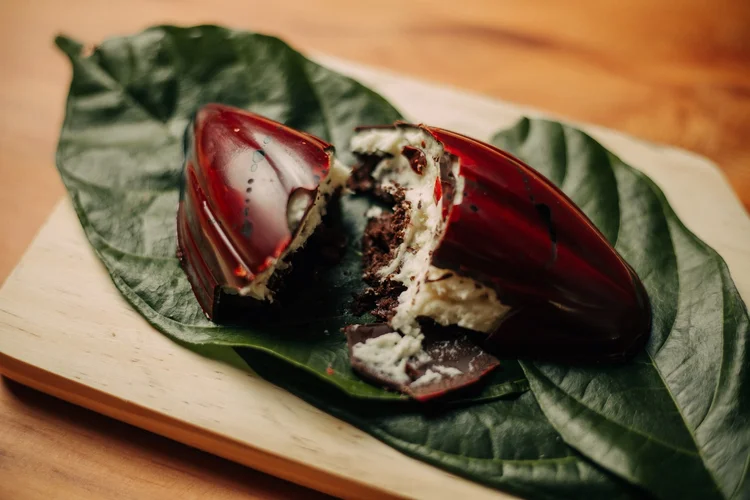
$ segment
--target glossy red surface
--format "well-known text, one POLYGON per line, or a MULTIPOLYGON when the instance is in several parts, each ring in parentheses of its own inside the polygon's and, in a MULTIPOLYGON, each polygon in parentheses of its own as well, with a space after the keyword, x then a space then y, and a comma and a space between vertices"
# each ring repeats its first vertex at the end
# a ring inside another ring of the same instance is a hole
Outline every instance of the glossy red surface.
POLYGON ((513 311, 488 339, 487 347, 500 356, 529 356, 582 361, 601 361, 622 359, 631 355, 644 345, 650 332, 651 316, 649 300, 639 278, 579 208, 553 184, 536 171, 513 156, 488 144, 443 129, 427 128, 444 145, 446 150, 460 159, 460 175, 465 179, 463 200, 451 210, 445 234, 433 257, 433 263, 439 267, 453 269, 494 286, 503 302, 513 307, 513 311))
POLYGON ((200 304, 208 316, 212 317, 218 296, 217 288, 240 289, 247 285, 289 246, 292 234, 287 222, 287 206, 291 194, 300 189, 315 193, 321 180, 327 175, 331 165, 333 149, 331 145, 313 136, 297 131, 264 117, 246 111, 217 104, 209 104, 199 110, 186 135, 186 154, 182 191, 178 213, 178 252, 200 304))

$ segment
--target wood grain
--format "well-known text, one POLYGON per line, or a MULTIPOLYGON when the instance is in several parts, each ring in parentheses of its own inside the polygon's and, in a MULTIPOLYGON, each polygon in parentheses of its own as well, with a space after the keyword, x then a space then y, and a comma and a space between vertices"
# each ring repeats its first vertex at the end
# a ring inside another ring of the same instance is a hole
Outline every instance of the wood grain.
POLYGON ((62 401, 4 378, 0 386, 0 499, 36 499, 69 498, 86 500, 141 498, 156 498, 170 500, 213 498, 225 499, 326 498, 323 494, 316 493, 242 466, 62 401))
POLYGON ((157 332, 122 298, 87 242, 69 200, 61 202, 0 292, 0 373, 42 391, 187 444, 328 493, 354 499, 391 498, 505 500, 512 498, 408 457, 346 423, 307 404, 290 393, 255 376, 237 354, 230 348, 182 346, 157 332))
MULTIPOLYGON (((606 125, 652 140, 675 144, 706 155, 719 163, 746 206, 750 206, 750 30, 750 3, 743 0, 660 0, 593 0, 572 2, 469 0, 460 2, 340 1, 134 0, 126 2, 3 0, 0 5, 0 282, 4 280, 63 191, 52 162, 69 74, 67 64, 53 48, 52 38, 58 31, 91 42, 163 22, 186 24, 213 22, 279 34, 303 50, 324 52, 542 108, 580 120, 606 125)), ((212 498, 233 498, 232 493, 280 496, 274 482, 243 468, 229 478, 222 476, 223 462, 186 452, 183 446, 157 440, 163 455, 148 446, 157 438, 83 412, 67 421, 56 413, 78 411, 43 397, 0 390, 0 423, 12 422, 13 433, 0 426, 0 483, 17 498, 43 498, 55 490, 60 497, 98 498, 97 491, 76 480, 88 474, 94 484, 113 477, 113 489, 130 498, 167 497, 170 487, 178 498, 220 483, 212 498), (171 456, 166 477, 149 460, 171 456), (77 470, 69 480, 50 470, 77 470)))

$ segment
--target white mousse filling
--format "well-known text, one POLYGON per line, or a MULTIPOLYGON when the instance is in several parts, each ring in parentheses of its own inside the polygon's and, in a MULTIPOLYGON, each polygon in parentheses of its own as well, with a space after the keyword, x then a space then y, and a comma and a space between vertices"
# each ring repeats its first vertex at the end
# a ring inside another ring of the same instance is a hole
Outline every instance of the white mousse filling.
POLYGON ((419 291, 415 293, 411 303, 411 309, 410 314, 416 317, 429 317, 442 326, 455 325, 475 331, 488 333, 496 329, 500 321, 510 308, 500 302, 494 289, 485 286, 472 279, 460 276, 452 272, 430 266, 426 274, 426 279, 422 281, 419 291))
MULTIPOLYGON (((481 332, 492 332, 510 308, 499 302, 496 291, 470 278, 461 276, 452 271, 431 266, 431 255, 441 240, 445 227, 445 222, 442 217, 443 196, 436 204, 434 197, 435 184, 440 174, 439 162, 444 153, 443 146, 429 134, 416 127, 389 129, 370 129, 360 132, 352 138, 352 151, 362 154, 387 154, 371 174, 383 189, 394 191, 401 187, 410 206, 410 222, 405 230, 404 241, 396 251, 392 261, 377 272, 384 279, 393 279, 405 285, 406 289, 398 298, 399 305, 390 323, 393 328, 409 336, 422 338, 417 317, 429 317, 442 326, 455 325, 481 332), (412 170, 408 159, 401 154, 404 146, 411 146, 424 151, 426 164, 421 175, 412 170)), ((461 204, 464 182, 460 174, 460 166, 456 160, 451 167, 456 183, 454 206, 461 204)))
POLYGON ((332 158, 332 165, 327 176, 319 184, 315 198, 311 203, 311 194, 303 190, 299 190, 291 194, 287 209, 287 219, 290 229, 297 232, 291 242, 279 257, 273 260, 267 268, 255 276, 252 282, 241 290, 240 294, 252 297, 256 299, 273 302, 273 292, 268 286, 269 280, 277 270, 282 270, 288 267, 287 258, 303 246, 321 222, 325 214, 328 200, 335 191, 346 184, 350 174, 350 169, 332 158))
POLYGON ((371 338, 354 345, 352 351, 353 357, 368 365, 371 371, 387 379, 402 384, 410 383, 410 378, 407 373, 407 364, 410 360, 420 363, 424 363, 432 360, 422 349, 422 337, 402 336, 394 331, 375 338, 371 338))

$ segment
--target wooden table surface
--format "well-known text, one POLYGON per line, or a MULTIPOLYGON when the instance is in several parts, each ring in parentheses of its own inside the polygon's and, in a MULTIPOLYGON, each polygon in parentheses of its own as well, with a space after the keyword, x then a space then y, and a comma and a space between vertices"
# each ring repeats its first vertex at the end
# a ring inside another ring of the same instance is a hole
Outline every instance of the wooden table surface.
MULTIPOLYGON (((121 1, 67 0, 0 0, 0 284, 6 278, 64 190, 54 167, 54 154, 70 72, 66 61, 53 47, 52 38, 59 31, 89 42, 162 23, 193 24, 210 22, 280 35, 302 50, 321 52, 542 108, 578 120, 601 124, 651 140, 676 145, 712 158, 721 166, 746 207, 750 206, 750 5, 746 0, 585 0, 558 2, 551 0, 462 0, 458 2, 316 0, 312 1, 186 0, 121 1)), ((312 492, 100 416, 4 380, 0 385, 0 499, 95 498, 311 498, 312 492)))

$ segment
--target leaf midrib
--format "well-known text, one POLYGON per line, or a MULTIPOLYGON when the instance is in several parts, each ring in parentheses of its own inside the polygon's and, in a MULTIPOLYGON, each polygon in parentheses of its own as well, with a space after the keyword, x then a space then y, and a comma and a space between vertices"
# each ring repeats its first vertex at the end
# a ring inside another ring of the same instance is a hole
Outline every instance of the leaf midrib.
MULTIPOLYGON (((323 100, 313 84, 312 80, 309 73, 307 62, 306 60, 301 60, 300 63, 301 71, 305 79, 305 82, 315 100, 317 105, 320 110, 320 115, 323 121, 328 141, 334 145, 336 142, 333 136, 333 129, 330 118, 328 115, 327 107, 324 105, 323 100)), ((297 57, 304 59, 301 54, 297 54, 297 57)))
POLYGON ((112 91, 117 91, 122 94, 125 99, 136 108, 141 110, 148 117, 163 128, 168 136, 174 137, 166 122, 159 119, 141 102, 133 95, 118 81, 114 77, 110 72, 101 65, 97 63, 93 63, 91 59, 93 55, 83 59, 80 55, 70 57, 75 61, 90 68, 95 68, 106 77, 105 80, 114 85, 114 88, 105 87, 112 91))

